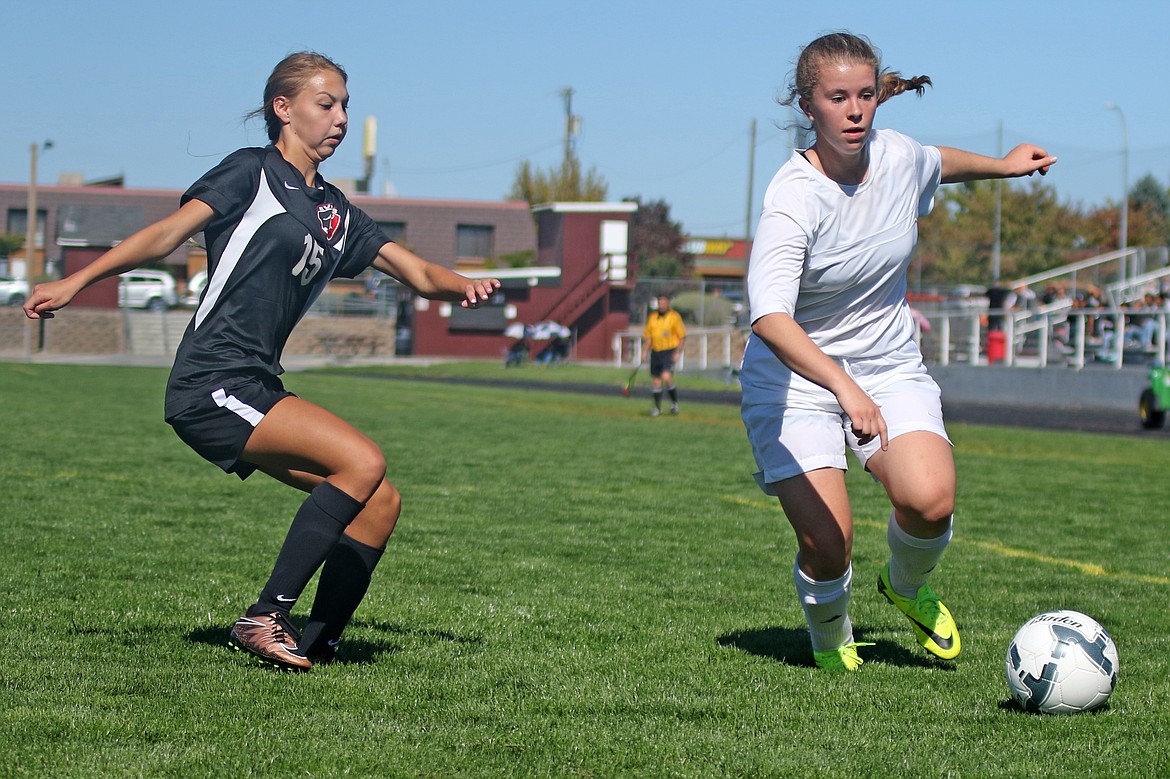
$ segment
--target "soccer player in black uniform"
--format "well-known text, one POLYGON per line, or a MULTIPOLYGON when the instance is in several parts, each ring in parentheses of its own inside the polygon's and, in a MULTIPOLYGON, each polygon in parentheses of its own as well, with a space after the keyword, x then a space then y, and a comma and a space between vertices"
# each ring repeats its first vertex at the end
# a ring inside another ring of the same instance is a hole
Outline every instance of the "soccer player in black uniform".
POLYGON ((205 233, 210 278, 179 348, 166 390, 165 417, 183 440, 204 458, 245 479, 256 469, 309 494, 295 516, 271 575, 257 599, 231 630, 232 646, 286 670, 310 670, 313 660, 332 660, 336 643, 362 598, 401 510, 401 496, 386 478, 386 461, 378 445, 339 417, 286 391, 279 378, 281 352, 293 328, 332 278, 351 278, 371 266, 403 282, 427 298, 459 302, 473 309, 500 288, 497 280, 473 280, 422 259, 386 238, 375 223, 318 174, 318 165, 334 153, 347 131, 347 75, 335 62, 317 53, 301 52, 281 60, 268 79, 261 110, 272 146, 238 150, 206 174, 183 195, 179 211, 137 233, 70 277, 36 286, 24 306, 28 318, 49 318, 89 284, 167 256, 196 233, 205 233), (319 568, 321 577, 304 632, 299 635, 288 620, 292 607, 319 568))

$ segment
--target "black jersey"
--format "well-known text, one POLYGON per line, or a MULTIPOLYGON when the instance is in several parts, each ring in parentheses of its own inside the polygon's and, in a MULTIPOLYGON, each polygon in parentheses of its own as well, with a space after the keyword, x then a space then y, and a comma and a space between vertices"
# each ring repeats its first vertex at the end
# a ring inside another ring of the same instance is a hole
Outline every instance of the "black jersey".
POLYGON ((178 350, 167 389, 167 415, 180 411, 188 392, 205 392, 209 384, 231 376, 274 376, 283 372, 279 358, 290 333, 332 278, 352 278, 370 265, 388 238, 365 213, 351 205, 340 190, 319 178, 316 187, 308 186, 300 172, 287 162, 275 147, 238 149, 186 190, 181 202, 197 199, 211 207, 215 214, 204 231, 208 261, 208 282, 178 350))

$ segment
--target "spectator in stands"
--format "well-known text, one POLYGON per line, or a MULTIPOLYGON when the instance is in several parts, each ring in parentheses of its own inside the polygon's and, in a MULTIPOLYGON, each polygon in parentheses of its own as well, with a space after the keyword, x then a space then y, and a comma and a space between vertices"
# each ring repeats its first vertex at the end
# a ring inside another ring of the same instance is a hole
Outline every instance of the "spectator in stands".
POLYGON ((1036 307, 1037 295, 1029 286, 1021 282, 1019 282, 1012 286, 1012 292, 1014 297, 1010 302, 1009 308, 1023 310, 1030 310, 1036 307))

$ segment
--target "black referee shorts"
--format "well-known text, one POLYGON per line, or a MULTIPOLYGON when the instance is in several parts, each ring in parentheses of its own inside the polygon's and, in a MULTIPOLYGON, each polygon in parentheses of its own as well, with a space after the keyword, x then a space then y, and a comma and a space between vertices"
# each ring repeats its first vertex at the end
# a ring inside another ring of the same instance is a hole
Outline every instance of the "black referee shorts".
POLYGON ((654 377, 660 377, 663 372, 669 372, 674 370, 675 349, 669 349, 671 350, 651 351, 650 360, 650 374, 654 377))

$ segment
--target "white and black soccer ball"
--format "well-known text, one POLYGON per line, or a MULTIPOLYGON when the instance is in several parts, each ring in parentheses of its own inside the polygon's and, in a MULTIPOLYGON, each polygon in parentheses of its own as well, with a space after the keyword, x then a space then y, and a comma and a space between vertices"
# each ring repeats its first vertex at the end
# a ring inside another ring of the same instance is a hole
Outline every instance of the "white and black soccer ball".
POLYGON ((1048 713, 1075 713, 1099 708, 1108 700, 1117 682, 1119 661, 1116 645, 1102 626, 1094 619, 1080 612, 1069 610, 1057 610, 1039 614, 1028 621, 1017 631, 1008 648, 1006 659, 1006 679, 1013 699, 1030 712, 1048 713))

